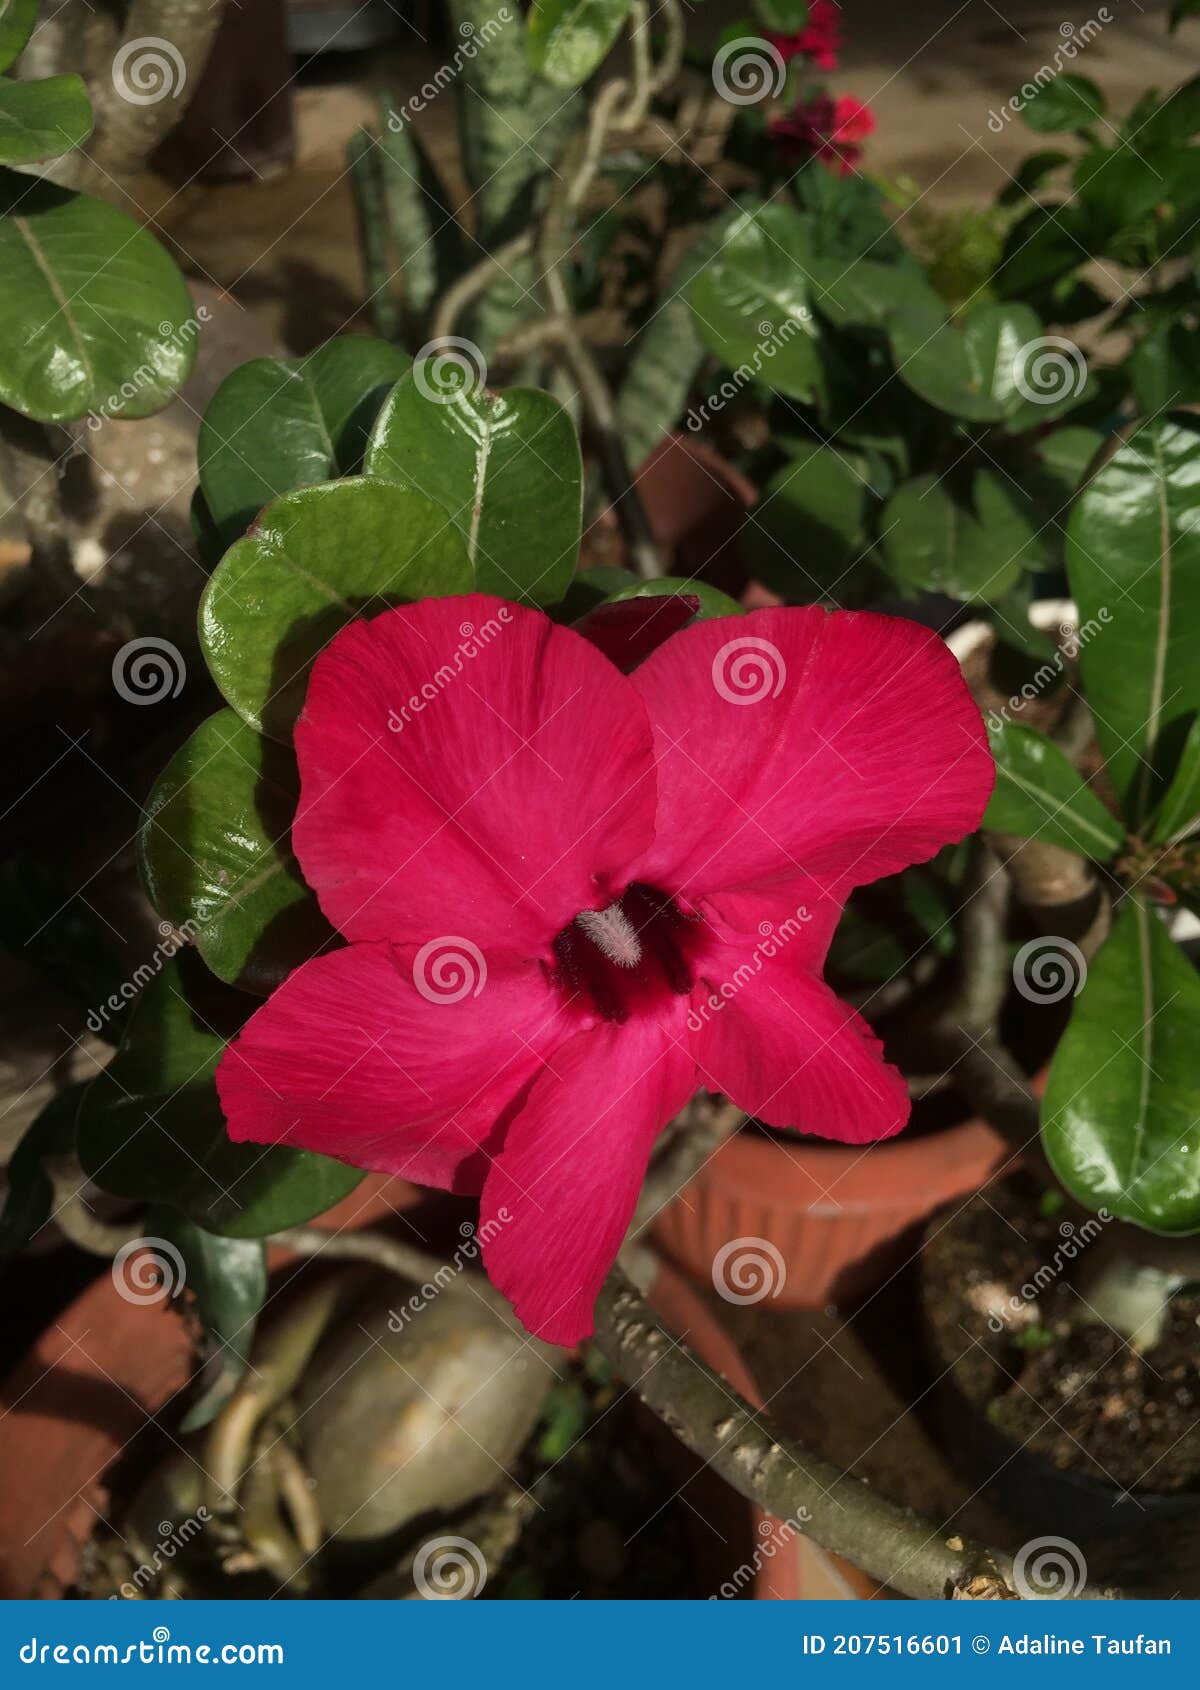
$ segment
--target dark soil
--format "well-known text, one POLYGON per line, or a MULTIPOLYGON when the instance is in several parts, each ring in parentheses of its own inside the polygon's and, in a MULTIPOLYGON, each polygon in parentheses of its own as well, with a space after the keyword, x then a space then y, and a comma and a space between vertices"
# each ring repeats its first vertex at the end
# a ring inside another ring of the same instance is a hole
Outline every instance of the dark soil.
POLYGON ((1161 1339, 1142 1356, 1093 1316, 1072 1283, 1099 1223, 1067 1212, 1047 1213, 1032 1182, 1014 1178, 977 1197, 944 1226, 933 1224, 922 1267, 924 1315, 938 1365, 970 1405, 1017 1445, 1027 1447, 1058 1468, 1131 1492, 1173 1493, 1200 1487, 1200 1294, 1180 1294, 1172 1300, 1161 1339))

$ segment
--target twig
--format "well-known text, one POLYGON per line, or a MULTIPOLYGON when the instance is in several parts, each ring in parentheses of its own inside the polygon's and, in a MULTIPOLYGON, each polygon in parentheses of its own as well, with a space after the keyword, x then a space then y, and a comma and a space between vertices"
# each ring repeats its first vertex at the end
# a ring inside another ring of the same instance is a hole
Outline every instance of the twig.
POLYGON ((53 1195, 51 1218, 69 1241, 89 1253, 108 1258, 114 1257, 120 1250, 143 1236, 141 1217, 114 1223, 103 1221, 87 1204, 83 1195, 88 1180, 75 1154, 71 1152, 63 1155, 46 1157, 42 1166, 51 1183, 53 1195))
MULTIPOLYGON (((766 1414, 757 1413, 716 1374, 662 1327, 641 1295, 618 1268, 606 1280, 597 1307, 597 1342, 644 1403, 655 1411, 676 1436, 746 1498, 783 1521, 789 1521, 832 1553, 845 1557, 883 1585, 914 1599, 1015 1595, 1012 1561, 1006 1554, 955 1534, 948 1535, 932 1522, 897 1506, 783 1433, 766 1414)), ((1079 1596, 1094 1598, 1117 1594, 1086 1587, 1079 1596)))

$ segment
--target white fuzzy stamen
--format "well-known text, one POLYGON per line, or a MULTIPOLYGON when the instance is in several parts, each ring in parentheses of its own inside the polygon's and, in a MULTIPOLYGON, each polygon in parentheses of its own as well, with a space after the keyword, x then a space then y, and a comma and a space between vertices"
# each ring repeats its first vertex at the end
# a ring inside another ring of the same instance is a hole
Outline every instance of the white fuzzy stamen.
POLYGON ((577 915, 576 921, 584 933, 613 964, 630 970, 637 966, 642 956, 642 948, 635 928, 619 903, 615 902, 602 911, 584 911, 577 915))

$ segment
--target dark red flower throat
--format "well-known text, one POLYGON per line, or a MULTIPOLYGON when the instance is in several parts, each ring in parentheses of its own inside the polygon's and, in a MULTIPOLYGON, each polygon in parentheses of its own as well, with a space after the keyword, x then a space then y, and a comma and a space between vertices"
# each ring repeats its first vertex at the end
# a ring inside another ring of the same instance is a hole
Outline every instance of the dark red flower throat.
POLYGON ((650 885, 634 881, 619 898, 601 911, 583 910, 553 940, 556 981, 603 1020, 623 1024, 634 1012, 666 1006, 672 996, 689 995, 695 983, 693 963, 704 928, 699 916, 685 914, 670 895, 650 885))

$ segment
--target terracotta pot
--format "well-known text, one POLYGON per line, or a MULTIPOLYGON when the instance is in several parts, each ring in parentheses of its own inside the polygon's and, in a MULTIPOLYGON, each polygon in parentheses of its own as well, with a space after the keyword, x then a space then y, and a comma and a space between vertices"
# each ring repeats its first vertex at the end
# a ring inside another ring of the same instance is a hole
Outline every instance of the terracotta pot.
POLYGON ((723 1284, 750 1297, 761 1285, 737 1278, 738 1251, 726 1248, 745 1239, 747 1263, 755 1256, 754 1245, 764 1241, 776 1251, 783 1266, 766 1254, 767 1289, 760 1296, 764 1306, 786 1309, 816 1308, 861 1297, 879 1286, 903 1259, 910 1234, 939 1206, 978 1189, 1008 1158, 1004 1140, 983 1120, 969 1119, 946 1129, 862 1148, 780 1134, 741 1132, 726 1141, 658 1221, 654 1234, 669 1256, 701 1283, 714 1283, 714 1262, 724 1249, 723 1284))
MULTIPOLYGON (((102 1272, 50 1327, 5 1382, 0 1398, 5 1433, 0 1441, 0 1598, 62 1598, 78 1576, 82 1552, 107 1504, 107 1474, 147 1421, 171 1406, 195 1375, 195 1351, 187 1324, 174 1307, 133 1304, 119 1293, 110 1274, 102 1272)), ((709 1470, 685 1471, 694 1460, 669 1434, 664 1434, 684 1483, 695 1484, 701 1513, 719 1527, 720 1537, 704 1526, 696 1545, 701 1556, 716 1548, 719 1557, 700 1575, 716 1589, 740 1567, 753 1568, 738 1584, 743 1593, 764 1599, 794 1596, 801 1583, 801 1553, 812 1548, 742 1500, 709 1470)), ((668 1325, 686 1334, 704 1360, 758 1407, 762 1403, 744 1363, 712 1314, 678 1274, 665 1267, 650 1297, 668 1325)), ((375 1224, 422 1201, 426 1194, 403 1182, 370 1175, 354 1193, 315 1223, 332 1231, 375 1224)), ((287 1251, 271 1250, 271 1266, 283 1267, 292 1259, 287 1251)))

